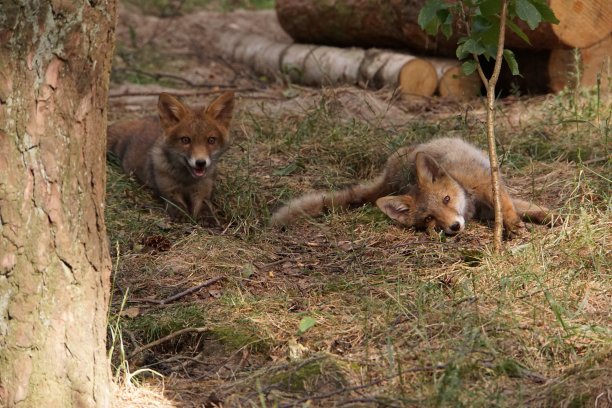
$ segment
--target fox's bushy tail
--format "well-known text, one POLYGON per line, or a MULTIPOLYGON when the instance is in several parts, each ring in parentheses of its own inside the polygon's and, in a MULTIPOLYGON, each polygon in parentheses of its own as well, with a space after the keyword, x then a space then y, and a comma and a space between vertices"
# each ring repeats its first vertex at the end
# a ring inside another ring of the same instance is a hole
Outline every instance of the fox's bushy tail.
POLYGON ((281 226, 289 224, 302 218, 315 217, 330 209, 334 209, 354 207, 362 205, 368 202, 375 202, 375 200, 392 192, 392 188, 386 180, 384 173, 374 180, 336 191, 320 192, 312 192, 292 200, 287 204, 276 211, 273 215, 270 222, 274 226, 281 226))

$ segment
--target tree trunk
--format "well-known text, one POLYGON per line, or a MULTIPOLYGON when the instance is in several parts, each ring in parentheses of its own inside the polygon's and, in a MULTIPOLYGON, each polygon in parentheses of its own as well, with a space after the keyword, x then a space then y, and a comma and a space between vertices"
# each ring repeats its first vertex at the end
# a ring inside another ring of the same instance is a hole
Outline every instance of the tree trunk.
POLYGON ((81 1, 44 1, 24 0, 3 2, 0 8, 0 406, 8 407, 109 407, 111 402, 109 369, 105 345, 110 272, 111 268, 104 219, 105 173, 105 141, 108 82, 113 47, 116 7, 115 0, 81 1))
MULTIPOLYGON (((286 32, 298 42, 343 46, 352 46, 406 48, 411 51, 446 56, 454 56, 458 38, 466 34, 456 25, 452 38, 446 39, 441 33, 434 37, 427 36, 418 25, 418 13, 427 0, 276 0, 276 9, 279 22, 286 32)), ((541 24, 532 32, 523 22, 518 23, 529 37, 532 45, 527 44, 510 30, 506 31, 506 48, 536 50, 578 46, 583 47, 596 43, 612 31, 612 2, 608 0, 549 0, 549 5, 557 15, 563 16, 561 25, 557 26, 546 23, 541 24), (566 3, 575 3, 569 12, 566 3)))
MULTIPOLYGON (((502 247, 503 217, 501 200, 500 171, 496 152, 495 131, 495 107, 496 95, 495 88, 498 81, 503 60, 502 58, 505 41, 505 27, 508 5, 507 0, 502 0, 502 9, 500 19, 500 31, 494 69, 488 81, 487 81, 480 65, 477 68, 480 76, 486 86, 487 96, 487 136, 491 174, 492 192, 494 200, 494 233, 493 244, 495 253, 500 254, 502 247)), ((478 61, 478 57, 474 54, 474 58, 478 61)))

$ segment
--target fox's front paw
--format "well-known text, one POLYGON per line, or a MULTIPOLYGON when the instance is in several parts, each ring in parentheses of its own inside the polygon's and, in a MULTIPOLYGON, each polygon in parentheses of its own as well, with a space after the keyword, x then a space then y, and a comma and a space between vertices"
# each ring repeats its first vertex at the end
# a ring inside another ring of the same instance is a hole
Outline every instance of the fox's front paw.
POLYGON ((189 213, 184 209, 179 206, 172 203, 167 203, 166 210, 170 218, 175 222, 184 222, 190 219, 189 213))
POLYGON ((515 216, 504 217, 504 230, 506 238, 510 239, 518 235, 519 235, 520 231, 526 228, 524 224, 518 216, 514 215, 515 216))

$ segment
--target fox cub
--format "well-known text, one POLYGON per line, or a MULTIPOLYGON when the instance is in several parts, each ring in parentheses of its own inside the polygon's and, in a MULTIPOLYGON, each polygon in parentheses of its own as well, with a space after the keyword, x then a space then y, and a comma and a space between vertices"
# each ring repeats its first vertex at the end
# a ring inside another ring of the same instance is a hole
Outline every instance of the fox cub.
POLYGON ((166 93, 161 93, 158 100, 158 110, 159 116, 120 122, 109 126, 107 149, 119 157, 124 171, 129 174, 134 174, 139 181, 153 189, 155 194, 172 203, 167 209, 174 219, 186 214, 193 218, 200 218, 205 202, 211 198, 216 172, 216 164, 220 157, 227 149, 230 143, 229 128, 234 106, 234 93, 226 92, 217 98, 207 107, 191 108, 176 98, 166 93))
MULTIPOLYGON (((271 221, 272 225, 285 225, 300 217, 318 215, 328 208, 357 206, 369 202, 374 203, 388 216, 403 225, 420 229, 432 228, 453 236, 463 230, 467 221, 475 217, 489 220, 493 215, 493 198, 489 159, 480 149, 458 138, 439 138, 426 143, 402 148, 390 156, 382 174, 372 181, 334 192, 315 192, 291 201, 274 214, 271 221)), ((552 223, 552 217, 548 209, 510 196, 502 184, 501 199, 504 226, 507 234, 512 235, 523 225, 521 220, 540 223, 552 223)))

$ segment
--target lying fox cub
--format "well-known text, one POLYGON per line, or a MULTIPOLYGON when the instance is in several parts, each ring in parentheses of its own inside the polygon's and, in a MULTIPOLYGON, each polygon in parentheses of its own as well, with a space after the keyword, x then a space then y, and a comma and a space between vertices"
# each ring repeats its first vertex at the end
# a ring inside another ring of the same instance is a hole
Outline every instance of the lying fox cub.
MULTIPOLYGON (((317 216, 328 208, 357 206, 369 202, 375 203, 389 217, 406 226, 421 229, 433 228, 452 235, 464 230, 466 222, 475 217, 490 219, 493 215, 493 199, 489 158, 478 148, 458 138, 439 138, 426 143, 402 148, 390 156, 382 174, 374 180, 335 192, 315 192, 293 200, 274 214, 271 221, 272 225, 284 225, 304 216, 317 216)), ((549 209, 510 196, 502 185, 501 198, 504 225, 507 234, 514 234, 523 225, 521 220, 540 223, 551 223, 552 219, 549 209)))
POLYGON ((211 198, 216 172, 216 163, 229 146, 229 128, 234 105, 234 93, 227 92, 215 99, 208 107, 192 109, 176 98, 166 93, 160 94, 158 102, 159 117, 150 117, 116 123, 109 127, 107 149, 119 157, 124 171, 129 174, 134 174, 140 182, 152 188, 155 194, 173 203, 167 208, 173 219, 186 214, 193 218, 200 218, 205 202, 211 198))

